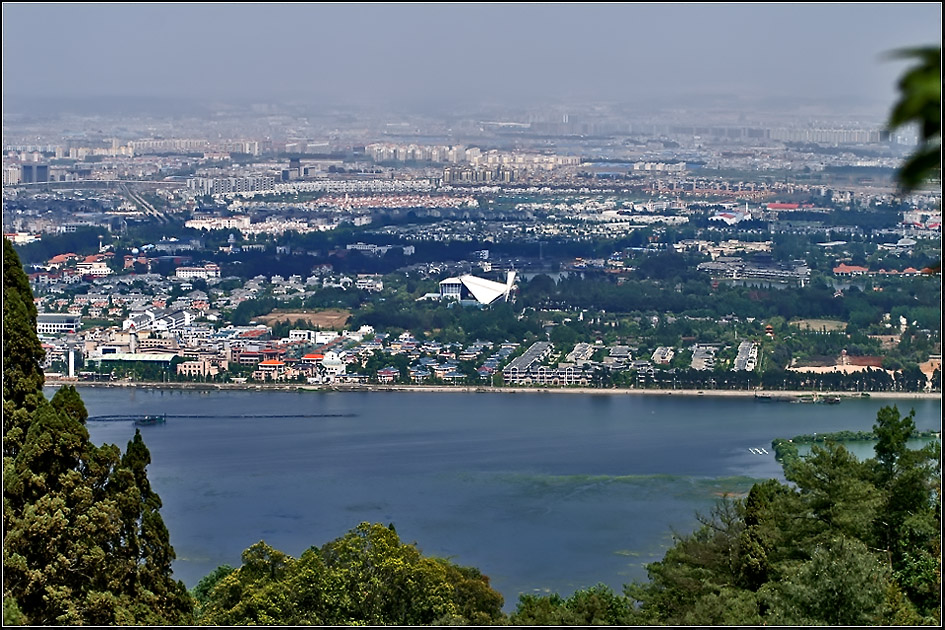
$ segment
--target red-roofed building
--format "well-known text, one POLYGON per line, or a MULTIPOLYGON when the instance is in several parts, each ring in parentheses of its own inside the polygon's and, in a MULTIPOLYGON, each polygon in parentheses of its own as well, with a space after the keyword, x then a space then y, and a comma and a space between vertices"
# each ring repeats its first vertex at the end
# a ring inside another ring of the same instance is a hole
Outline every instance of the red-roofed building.
POLYGON ((377 375, 379 383, 391 383, 395 380, 400 377, 400 370, 391 366, 389 366, 378 370, 377 375))
POLYGON ((123 259, 123 269, 132 268, 135 264, 139 264, 147 266, 150 271, 150 259, 146 256, 139 256, 135 257, 130 255, 125 255, 123 259))
POLYGON ((800 206, 796 203, 786 203, 775 202, 767 204, 767 210, 797 210, 800 206))
POLYGON ((845 276, 864 275, 869 273, 869 269, 865 267, 849 265, 842 263, 833 269, 833 273, 837 276, 845 276))
POLYGON ((281 361, 285 354, 285 350, 280 348, 266 347, 259 350, 265 360, 276 359, 281 361))
POLYGON ((253 372, 253 378, 257 380, 280 380, 286 377, 285 364, 283 361, 275 359, 268 359, 259 362, 257 370, 253 372))
POLYGON ((36 283, 42 285, 53 283, 63 277, 63 274, 59 272, 38 272, 29 274, 28 276, 31 283, 36 283))
POLYGON ((71 253, 67 253, 63 254, 60 254, 53 257, 47 263, 51 265, 58 264, 62 264, 66 263, 71 260, 78 258, 78 255, 71 253))

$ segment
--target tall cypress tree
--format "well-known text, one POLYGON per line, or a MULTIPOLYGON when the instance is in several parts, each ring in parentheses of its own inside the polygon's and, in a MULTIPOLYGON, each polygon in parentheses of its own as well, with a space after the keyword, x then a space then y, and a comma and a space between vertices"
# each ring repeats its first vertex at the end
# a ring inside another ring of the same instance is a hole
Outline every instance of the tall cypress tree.
POLYGON ((77 625, 186 624, 192 621, 192 602, 183 584, 171 578, 171 565, 175 555, 159 511, 161 501, 148 482, 146 469, 151 457, 138 432, 123 457, 116 445, 94 446, 84 425, 88 414, 75 388, 63 388, 48 402, 43 395, 42 349, 35 331, 36 313, 26 276, 9 241, 4 240, 3 400, 4 456, 4 502, 3 579, 5 620, 34 625, 77 625))
POLYGON ((15 456, 23 442, 29 423, 29 414, 44 402, 42 391, 44 377, 40 364, 45 354, 36 334, 37 311, 33 302, 28 279, 22 269, 19 258, 8 239, 4 239, 3 262, 4 289, 3 295, 3 456, 15 456))

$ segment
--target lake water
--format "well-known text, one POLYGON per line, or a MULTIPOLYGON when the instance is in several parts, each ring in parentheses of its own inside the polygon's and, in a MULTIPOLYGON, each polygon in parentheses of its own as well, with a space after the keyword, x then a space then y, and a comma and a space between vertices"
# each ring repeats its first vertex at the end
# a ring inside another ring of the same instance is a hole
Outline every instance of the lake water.
MULTIPOLYGON (((148 477, 163 501, 162 513, 176 551, 175 575, 190 587, 221 563, 239 566, 241 550, 261 540, 297 558, 306 548, 336 539, 362 521, 393 523, 404 542, 417 542, 422 552, 478 567, 506 598, 506 610, 514 609, 519 593, 569 593, 602 582, 618 590, 627 582, 646 579, 644 564, 661 559, 675 532, 688 533, 696 526, 696 512, 707 513, 722 493, 745 493, 757 479, 784 478, 773 455, 754 455, 748 448, 770 448, 771 439, 806 433, 871 429, 882 400, 848 400, 839 405, 762 404, 751 399, 661 396, 378 392, 359 393, 226 391, 208 392, 86 387, 80 392, 91 415, 167 413, 167 424, 140 429, 152 456, 148 477)), ((94 443, 114 443, 124 448, 135 432, 131 422, 89 422, 88 427, 94 443)), ((941 428, 941 400, 898 400, 902 413, 915 407, 918 428, 941 428)))

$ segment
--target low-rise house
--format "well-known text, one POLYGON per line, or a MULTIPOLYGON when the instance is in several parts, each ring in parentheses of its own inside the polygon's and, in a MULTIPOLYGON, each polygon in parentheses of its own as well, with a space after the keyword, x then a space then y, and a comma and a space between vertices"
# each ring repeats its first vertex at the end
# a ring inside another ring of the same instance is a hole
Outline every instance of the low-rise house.
POLYGON ((448 383, 454 383, 464 382, 467 378, 465 374, 454 370, 447 373, 442 376, 442 380, 448 383))
POLYGON ((286 376, 286 363, 277 359, 260 360, 257 366, 257 370, 253 372, 253 378, 257 380, 283 380, 286 376))
POLYGON ((400 378, 400 372, 396 367, 388 366, 378 370, 377 374, 377 378, 380 383, 391 383, 400 378))
POLYGON ((431 371, 418 367, 414 367, 409 369, 411 381, 418 383, 424 382, 430 379, 431 375, 431 371))
POLYGON ((653 353, 650 359, 655 363, 661 365, 666 365, 670 364, 676 352, 671 348, 662 346, 657 348, 653 353))
POLYGON ((206 359, 187 361, 177 364, 177 374, 188 377, 212 377, 218 375, 221 371, 219 366, 206 359))

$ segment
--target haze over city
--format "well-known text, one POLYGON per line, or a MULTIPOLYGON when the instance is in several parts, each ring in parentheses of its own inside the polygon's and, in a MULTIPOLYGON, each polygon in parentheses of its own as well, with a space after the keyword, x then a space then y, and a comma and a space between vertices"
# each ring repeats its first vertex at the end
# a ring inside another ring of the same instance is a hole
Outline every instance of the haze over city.
POLYGON ((5 115, 40 103, 52 107, 123 103, 122 107, 163 102, 297 102, 428 113, 464 106, 529 107, 552 104, 621 103, 636 107, 741 107, 750 110, 801 108, 884 115, 894 98, 896 79, 906 64, 885 56, 894 49, 939 43, 941 39, 941 3, 741 4, 274 4, 3 4, 3 90, 5 115))

